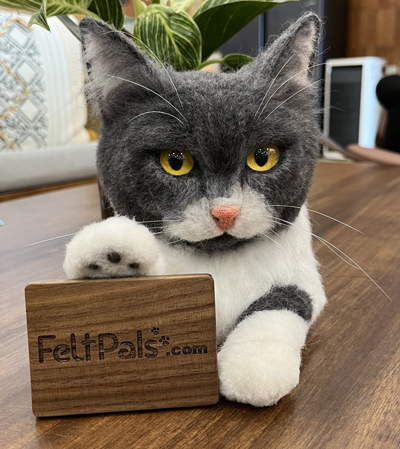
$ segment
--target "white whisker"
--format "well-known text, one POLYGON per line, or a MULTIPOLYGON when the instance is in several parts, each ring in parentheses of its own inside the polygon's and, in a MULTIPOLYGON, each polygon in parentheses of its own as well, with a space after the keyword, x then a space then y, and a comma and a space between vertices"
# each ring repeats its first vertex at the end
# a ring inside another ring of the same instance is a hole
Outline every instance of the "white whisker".
MULTIPOLYGON (((359 234, 364 234, 363 232, 341 221, 330 216, 325 214, 318 211, 313 210, 306 208, 309 212, 315 213, 330 219, 339 223, 355 231, 361 233, 359 234)), ((298 206, 286 205, 270 205, 273 207, 283 207, 300 209, 302 208, 298 206)))
MULTIPOLYGON (((302 268, 305 274, 307 275, 309 274, 307 270, 305 268, 298 260, 293 250, 289 247, 287 248, 283 247, 283 249, 288 251, 291 253, 295 260, 298 266, 302 268)), ((281 236, 276 232, 274 230, 270 229, 270 233, 271 232, 275 235, 282 240, 283 240, 281 236)))
POLYGON ((138 118, 144 115, 149 114, 156 113, 166 115, 174 118, 179 121, 183 126, 184 124, 179 118, 174 115, 165 112, 159 111, 149 111, 140 114, 129 120, 128 123, 129 123, 138 118))
MULTIPOLYGON (((278 243, 271 237, 264 233, 259 233, 256 235, 259 235, 268 239, 278 246, 280 248, 285 251, 286 251, 290 252, 296 261, 296 262, 304 271, 308 276, 308 273, 302 264, 299 263, 294 253, 291 249, 287 248, 286 248, 278 243)), ((276 232, 271 229, 267 232, 271 232, 279 238, 279 239, 283 241, 282 237, 276 232)), ((252 227, 251 229, 252 229, 255 231, 252 227)))
POLYGON ((156 92, 152 90, 147 87, 133 81, 129 80, 116 76, 109 74, 108 75, 108 76, 136 85, 143 88, 148 91, 154 94, 163 100, 167 103, 174 109, 187 121, 186 117, 171 103, 166 99, 162 96, 156 92))
MULTIPOLYGON (((277 218, 275 222, 276 223, 289 228, 292 226, 296 227, 306 232, 308 231, 305 229, 288 221, 277 218), (281 222, 283 221, 284 223, 281 222)), ((357 268, 358 267, 354 265, 349 262, 338 254, 334 249, 327 245, 321 240, 320 241, 325 244, 325 246, 341 259, 344 262, 353 268, 357 268)), ((311 235, 317 239, 322 239, 322 237, 318 236, 318 235, 311 232, 311 235)))
POLYGON ((318 83, 322 82, 322 78, 321 80, 318 80, 312 83, 311 83, 298 91, 294 94, 292 95, 281 103, 269 113, 265 119, 265 120, 275 111, 285 103, 295 96, 297 95, 306 89, 318 83))
POLYGON ((165 66, 162 62, 152 50, 142 41, 138 38, 136 36, 132 36, 132 38, 140 42, 146 49, 152 53, 152 54, 157 60, 160 63, 168 77, 175 91, 183 111, 183 105, 180 97, 176 87, 168 71, 165 66))
POLYGON ((185 239, 178 239, 178 240, 166 243, 165 245, 164 243, 164 246, 173 245, 171 244, 177 243, 184 240, 185 239))
POLYGON ((357 268, 365 274, 375 285, 391 302, 392 300, 388 294, 373 280, 371 276, 368 275, 364 269, 346 254, 334 245, 321 237, 314 234, 313 234, 317 239, 333 247, 351 261, 356 267, 357 268))
POLYGON ((28 244, 21 246, 21 248, 23 248, 39 244, 58 239, 70 236, 77 234, 78 233, 72 233, 68 234, 56 237, 51 238, 36 242, 28 244))
POLYGON ((159 219, 161 220, 145 221, 136 222, 137 224, 150 223, 171 222, 177 222, 180 220, 174 219, 159 219))
MULTIPOLYGON (((330 249, 334 252, 332 249, 333 248, 341 254, 346 258, 351 261, 352 264, 346 261, 346 263, 354 268, 358 269, 367 276, 370 281, 391 301, 393 300, 390 297, 373 279, 361 266, 341 250, 330 242, 315 234, 311 232, 311 235, 318 239, 320 241, 326 244, 327 248, 331 247, 330 249)), ((302 230, 306 232, 310 232, 303 228, 288 221, 282 219, 276 218, 276 220, 287 223, 292 226, 296 226, 297 228, 302 230)), ((343 261, 344 259, 338 255, 343 261)))
POLYGON ((271 88, 279 75, 286 66, 290 61, 293 57, 294 55, 293 53, 290 57, 279 71, 272 81, 269 87, 260 104, 255 114, 254 118, 256 117, 261 107, 271 88))
POLYGON ((271 237, 264 233, 258 233, 258 235, 259 235, 266 238, 271 241, 275 244, 280 248, 284 250, 286 249, 281 245, 278 243, 273 239, 271 237))
POLYGON ((310 69, 315 68, 319 66, 325 65, 327 63, 322 63, 314 65, 313 65, 302 70, 298 72, 294 75, 281 84, 274 92, 267 101, 263 108, 260 112, 259 115, 261 115, 264 110, 269 103, 269 102, 278 91, 286 84, 291 80, 300 74, 310 69))

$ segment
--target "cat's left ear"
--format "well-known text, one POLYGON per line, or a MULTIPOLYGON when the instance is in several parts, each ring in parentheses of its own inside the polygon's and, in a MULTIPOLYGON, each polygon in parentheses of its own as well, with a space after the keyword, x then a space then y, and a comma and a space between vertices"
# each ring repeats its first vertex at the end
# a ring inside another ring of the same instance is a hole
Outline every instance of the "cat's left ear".
POLYGON ((301 84, 306 84, 312 75, 308 69, 316 63, 318 55, 318 48, 321 25, 321 20, 315 13, 307 12, 302 15, 299 19, 285 30, 271 45, 261 52, 254 62, 243 67, 243 72, 251 70, 253 74, 257 73, 259 78, 264 76, 289 78, 296 75, 293 80, 301 84))

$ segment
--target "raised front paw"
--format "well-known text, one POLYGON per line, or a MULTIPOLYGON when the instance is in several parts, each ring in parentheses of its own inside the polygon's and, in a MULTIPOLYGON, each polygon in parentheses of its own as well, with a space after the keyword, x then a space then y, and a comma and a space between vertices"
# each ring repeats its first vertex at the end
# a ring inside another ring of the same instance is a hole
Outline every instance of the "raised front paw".
POLYGON ((64 264, 64 271, 69 279, 92 278, 111 278, 162 274, 163 268, 161 253, 156 239, 147 228, 126 217, 113 217, 98 223, 94 223, 83 228, 71 241, 67 246, 64 264))
MULTIPOLYGON (((293 315, 293 323, 300 322, 299 329, 294 326, 294 330, 299 332, 299 335, 294 335, 292 339, 275 333, 275 339, 271 338, 271 334, 268 330, 268 323, 262 321, 260 316, 252 316, 240 324, 229 336, 218 355, 218 368, 221 394, 230 400, 253 405, 259 407, 274 405, 283 397, 290 393, 299 383, 302 341, 304 341, 305 327, 301 322, 301 318, 293 315), (260 325, 267 325, 267 329, 260 329, 260 325)), ((287 334, 291 332, 293 328, 288 327, 287 334)), ((280 312, 269 312, 273 315, 280 312)))

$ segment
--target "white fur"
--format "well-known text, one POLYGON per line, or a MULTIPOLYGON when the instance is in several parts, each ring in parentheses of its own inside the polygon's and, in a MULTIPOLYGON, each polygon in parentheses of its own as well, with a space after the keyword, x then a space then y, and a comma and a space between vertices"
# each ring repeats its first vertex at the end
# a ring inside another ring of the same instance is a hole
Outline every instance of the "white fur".
POLYGON ((192 242, 196 242, 216 237, 222 235, 223 231, 217 227, 210 213, 211 209, 218 206, 234 206, 240 208, 240 212, 233 226, 229 231, 232 236, 245 239, 267 232, 273 225, 273 216, 266 206, 263 197, 258 194, 248 186, 241 187, 237 183, 232 189, 229 196, 225 198, 218 198, 211 200, 204 198, 188 206, 184 213, 184 219, 179 222, 174 222, 170 223, 165 226, 165 233, 173 238, 177 237, 192 242))
POLYGON ((162 274, 164 269, 159 246, 155 238, 147 228, 125 217, 113 217, 99 223, 94 223, 83 228, 71 241, 67 246, 64 268, 68 278, 72 279, 87 278, 106 278, 162 274), (121 262, 114 264, 108 261, 107 255, 115 251, 121 255, 121 262), (97 264, 101 269, 95 270, 89 268, 89 264, 97 264), (138 269, 128 267, 130 263, 139 263, 138 269))
POLYGON ((312 322, 319 315, 325 303, 326 299, 318 269, 318 265, 313 254, 309 221, 306 209, 302 208, 292 227, 278 236, 271 234, 274 241, 264 238, 242 246, 238 249, 227 252, 217 252, 210 254, 193 252, 185 248, 170 246, 164 246, 162 250, 167 261, 166 274, 187 273, 210 273, 213 277, 215 282, 216 304, 217 336, 218 340, 222 341, 232 328, 239 315, 250 306, 250 304, 264 295, 274 286, 296 285, 310 295, 313 305, 313 311, 312 322))
POLYGON ((254 313, 241 322, 229 335, 218 356, 218 367, 221 392, 227 399, 251 404, 258 407, 273 405, 282 397, 290 393, 297 385, 299 381, 301 356, 301 350, 304 344, 308 328, 308 324, 296 314, 288 311, 263 311, 254 313))

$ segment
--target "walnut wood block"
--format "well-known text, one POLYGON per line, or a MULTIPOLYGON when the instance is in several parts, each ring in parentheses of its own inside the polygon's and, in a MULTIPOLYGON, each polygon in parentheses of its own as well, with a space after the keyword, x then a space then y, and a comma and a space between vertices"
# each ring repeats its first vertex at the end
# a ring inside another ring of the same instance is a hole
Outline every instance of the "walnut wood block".
POLYGON ((52 281, 34 282, 26 287, 26 304, 33 412, 37 417, 180 407, 216 404, 218 400, 218 381, 216 357, 216 341, 214 291, 213 281, 210 275, 188 275, 104 280, 52 281))

